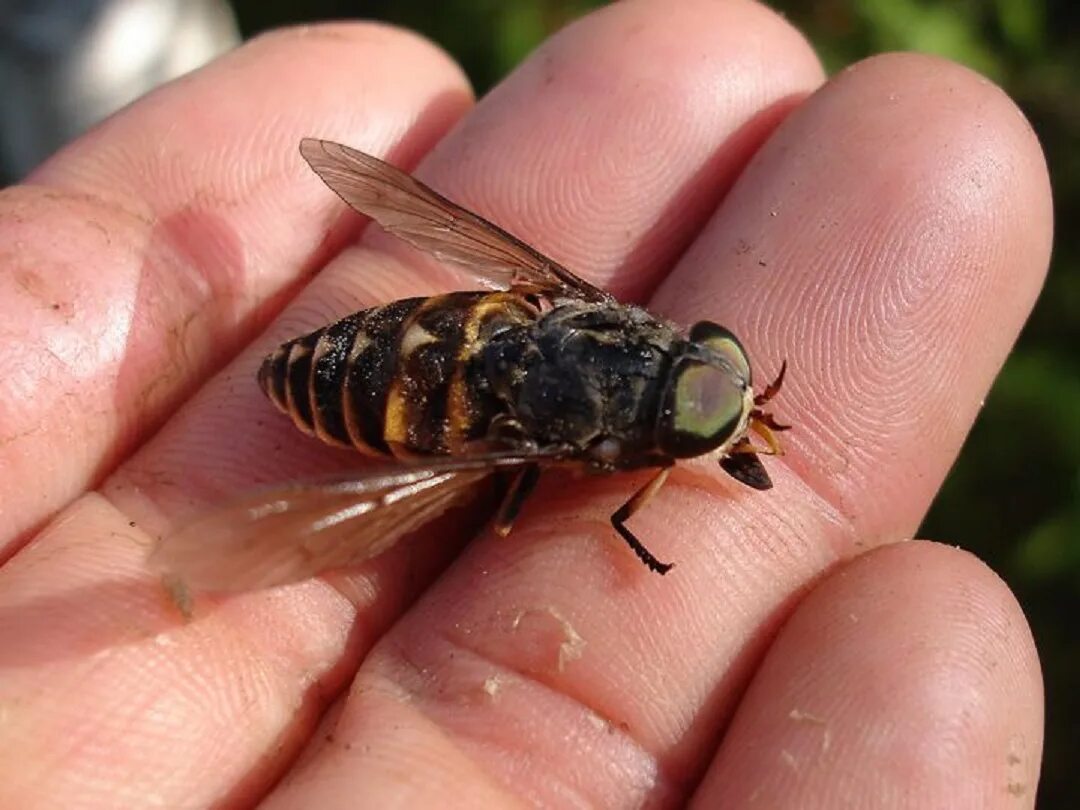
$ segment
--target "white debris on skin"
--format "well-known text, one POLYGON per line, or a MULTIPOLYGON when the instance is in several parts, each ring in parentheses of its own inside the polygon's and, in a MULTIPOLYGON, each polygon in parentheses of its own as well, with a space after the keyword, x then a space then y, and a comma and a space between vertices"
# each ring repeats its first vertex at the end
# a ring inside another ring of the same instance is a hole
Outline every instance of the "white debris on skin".
POLYGON ((494 699, 502 689, 503 681, 501 677, 497 674, 489 677, 483 682, 482 690, 491 698, 494 699))
POLYGON ((787 716, 793 721, 821 727, 822 731, 821 755, 827 753, 831 746, 831 732, 825 719, 821 717, 799 709, 793 708, 787 716))
POLYGON ((789 718, 797 722, 804 722, 816 725, 825 726, 825 719, 796 708, 789 712, 789 718))
POLYGON ((559 623, 564 639, 558 648, 557 661, 558 672, 563 672, 569 662, 581 658, 586 642, 569 621, 554 608, 549 606, 537 609, 525 609, 518 612, 512 623, 512 629, 517 631, 523 619, 528 615, 543 614, 551 616, 559 623))

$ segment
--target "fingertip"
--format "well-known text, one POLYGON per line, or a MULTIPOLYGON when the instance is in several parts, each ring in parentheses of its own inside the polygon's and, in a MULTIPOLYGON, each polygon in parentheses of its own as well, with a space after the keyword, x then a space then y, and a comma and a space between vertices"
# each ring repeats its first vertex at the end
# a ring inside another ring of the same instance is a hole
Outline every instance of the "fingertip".
POLYGON ((1011 806, 1033 803, 1042 746, 1042 688, 1036 651, 1021 609, 1003 582, 979 560, 961 550, 929 542, 891 544, 868 553, 827 575, 800 605, 781 632, 752 683, 699 795, 713 804, 740 806, 752 791, 763 806, 829 807, 841 800, 878 806, 1011 806))
MULTIPOLYGON (((408 64, 420 71, 441 72, 472 92, 468 76, 452 55, 438 43, 418 31, 387 22, 374 20, 335 20, 284 26, 261 32, 246 43, 251 50, 252 58, 258 58, 258 50, 264 48, 270 51, 331 48, 379 50, 385 51, 388 58, 395 60, 408 60, 408 64)), ((395 62, 387 65, 386 75, 393 75, 395 62)))
MULTIPOLYGON (((851 93, 859 98, 858 114, 847 137, 858 137, 860 121, 899 106, 908 112, 908 126, 895 134, 899 142, 916 130, 922 130, 945 150, 944 154, 927 149, 924 156, 927 180, 939 183, 935 176, 948 169, 955 193, 966 195, 972 210, 985 210, 1006 230, 1003 237, 1025 239, 1019 250, 1031 255, 1032 280, 1040 281, 1046 270, 1051 246, 1053 211, 1047 162, 1036 132, 1016 102, 994 81, 966 66, 939 56, 906 51, 875 55, 852 65, 835 76, 821 95, 837 94, 840 105, 851 102, 851 93)), ((995 236, 989 228, 983 236, 995 236)))

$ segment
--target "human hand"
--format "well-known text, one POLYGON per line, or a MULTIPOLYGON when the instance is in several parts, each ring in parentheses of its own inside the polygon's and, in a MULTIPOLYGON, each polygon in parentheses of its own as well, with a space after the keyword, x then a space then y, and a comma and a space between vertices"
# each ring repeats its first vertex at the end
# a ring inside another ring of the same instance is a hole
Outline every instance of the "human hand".
POLYGON ((8 560, 0 572, 0 807, 227 806, 316 807, 538 804, 762 806, 1031 806, 1041 750, 1041 683, 1030 631, 1006 586, 970 555, 928 542, 894 544, 915 532, 1038 292, 1050 248, 1050 193, 1038 143, 1012 103, 985 80, 943 61, 911 55, 878 57, 823 83, 813 52, 789 25, 756 4, 632 0, 609 7, 560 33, 472 111, 461 73, 430 46, 396 30, 360 25, 325 26, 267 36, 120 113, 0 197, 5 363, 0 469, 8 560), (777 487, 753 493, 703 459, 684 465, 632 526, 675 569, 663 578, 644 570, 606 521, 642 478, 622 475, 582 485, 548 474, 507 540, 479 531, 458 512, 360 568, 274 591, 202 598, 186 623, 144 561, 153 539, 193 510, 267 482, 348 469, 361 461, 301 436, 265 402, 252 377, 262 354, 282 340, 365 306, 436 289, 400 244, 359 223, 306 167, 295 149, 304 135, 337 140, 411 168, 430 184, 596 282, 684 324, 708 317, 740 335, 762 380, 786 357, 791 369, 774 411, 797 428, 784 436, 787 457, 764 460, 777 487))

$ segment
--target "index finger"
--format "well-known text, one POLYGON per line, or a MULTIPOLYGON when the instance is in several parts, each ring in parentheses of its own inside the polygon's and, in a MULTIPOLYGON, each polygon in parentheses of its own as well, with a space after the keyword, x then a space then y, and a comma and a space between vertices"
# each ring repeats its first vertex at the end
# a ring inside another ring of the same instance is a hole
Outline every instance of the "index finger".
POLYGON ((381 26, 359 26, 365 47, 356 48, 355 26, 312 27, 262 37, 198 72, 163 87, 61 151, 19 185, 0 194, 0 251, 6 271, 0 278, 0 337, 6 349, 0 362, 10 393, 0 400, 0 492, 6 521, 0 536, 0 554, 29 529, 104 474, 274 314, 280 294, 321 266, 347 238, 337 201, 313 183, 299 182, 308 173, 295 148, 316 121, 321 135, 340 138, 409 166, 469 107, 470 94, 461 71, 439 51, 416 36, 381 26))

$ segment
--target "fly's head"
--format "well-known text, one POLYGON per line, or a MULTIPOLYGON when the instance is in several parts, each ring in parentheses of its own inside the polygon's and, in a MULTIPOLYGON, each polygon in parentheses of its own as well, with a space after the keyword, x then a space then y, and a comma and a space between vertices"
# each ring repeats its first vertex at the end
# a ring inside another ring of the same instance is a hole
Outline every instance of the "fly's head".
POLYGON ((783 452, 773 432, 789 429, 786 425, 779 424, 761 408, 780 390, 786 365, 782 367, 777 379, 759 395, 754 395, 750 364, 746 351, 733 333, 714 323, 703 321, 694 325, 674 358, 662 397, 657 426, 656 439, 659 449, 671 458, 688 458, 716 452, 722 460, 733 455, 760 452, 776 454, 783 452), (751 445, 748 436, 751 431, 763 438, 768 448, 757 448, 751 445))

